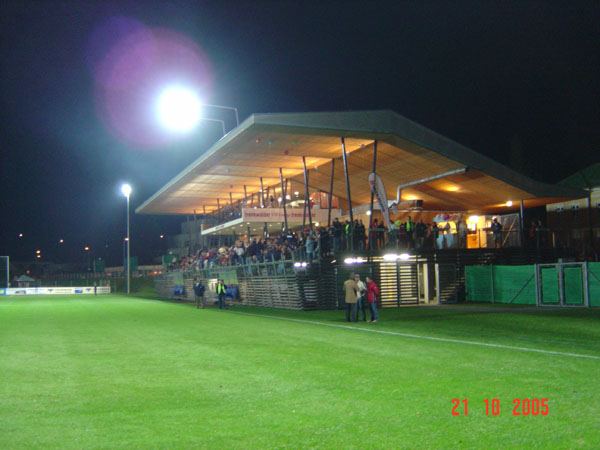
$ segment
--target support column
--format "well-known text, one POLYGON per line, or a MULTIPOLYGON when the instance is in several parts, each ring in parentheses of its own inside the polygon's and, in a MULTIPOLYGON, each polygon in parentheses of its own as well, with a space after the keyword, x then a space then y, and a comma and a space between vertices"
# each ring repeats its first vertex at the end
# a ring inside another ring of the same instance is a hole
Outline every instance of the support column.
POLYGON ((588 191, 587 206, 588 206, 587 211, 588 230, 589 236, 589 248, 587 253, 586 251, 586 256, 593 255, 595 250, 594 241, 594 231, 592 216, 592 202, 591 198, 592 194, 592 188, 590 187, 588 191))
POLYGON ((280 179, 282 192, 282 204, 284 216, 284 230, 287 234, 288 226, 287 214, 286 203, 286 187, 284 181, 283 175, 282 168, 279 168, 280 179))
POLYGON ((247 206, 247 186, 245 185, 243 185, 244 192, 243 205, 244 207, 247 206))
POLYGON ((341 139, 342 155, 345 176, 346 188, 348 207, 350 222, 350 243, 349 247, 353 252, 354 248, 353 238, 354 234, 354 220, 352 208, 351 193, 348 165, 347 155, 345 143, 345 139, 342 135, 341 139))
MULTIPOLYGON (((375 194, 375 187, 374 184, 371 188, 370 202, 369 213, 368 241, 368 250, 371 251, 372 249, 372 239, 373 231, 372 233, 373 219, 374 196, 375 194)), ((377 140, 374 140, 373 145, 373 152, 372 173, 374 174, 376 173, 377 155, 377 140)))
POLYGON ((520 200, 519 224, 520 232, 520 243, 522 248, 525 248, 525 235, 524 214, 524 201, 520 200))
POLYGON ((308 212, 309 224, 310 229, 312 230, 312 218, 310 200, 309 195, 310 197, 309 190, 309 174, 307 169, 305 156, 302 156, 304 176, 305 192, 305 204, 308 212))
MULTIPOLYGON (((265 207, 265 194, 264 190, 263 177, 260 177, 260 203, 260 207, 263 208, 265 207)), ((263 229, 263 237, 266 238, 267 232, 267 224, 265 221, 263 229)))
POLYGON ((260 177, 260 197, 259 195, 260 203, 260 207, 263 208, 265 207, 264 194, 264 190, 263 179, 264 178, 260 177))
POLYGON ((329 228, 331 225, 331 212, 332 208, 333 188, 334 179, 335 167, 335 159, 332 159, 331 164, 331 168, 330 183, 328 199, 328 212, 327 227, 329 228))

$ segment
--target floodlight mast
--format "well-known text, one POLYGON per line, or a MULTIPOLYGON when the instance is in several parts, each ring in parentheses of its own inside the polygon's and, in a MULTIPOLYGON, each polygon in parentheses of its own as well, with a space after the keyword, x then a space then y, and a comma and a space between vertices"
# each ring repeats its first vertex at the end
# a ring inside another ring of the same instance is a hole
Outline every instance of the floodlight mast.
POLYGON ((127 231, 126 242, 126 264, 127 268, 126 273, 126 287, 127 295, 131 294, 130 293, 130 274, 131 276, 130 265, 131 260, 130 257, 130 196, 132 191, 132 187, 128 184, 123 184, 121 187, 122 194, 126 197, 127 209, 127 231))
POLYGON ((222 128, 223 136, 225 136, 226 132, 225 123, 223 120, 210 118, 205 118, 203 117, 198 120, 210 121, 213 122, 217 122, 221 124, 222 128))
POLYGON ((234 107, 220 105, 203 103, 204 106, 227 109, 234 111, 236 120, 236 127, 239 126, 239 118, 238 109, 234 107))

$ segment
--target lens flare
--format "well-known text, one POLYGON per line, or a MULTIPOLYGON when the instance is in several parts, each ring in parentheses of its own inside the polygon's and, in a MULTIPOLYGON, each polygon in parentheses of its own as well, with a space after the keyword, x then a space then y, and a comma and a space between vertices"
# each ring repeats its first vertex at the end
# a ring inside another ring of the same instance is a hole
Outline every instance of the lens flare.
POLYGON ((213 77, 212 64, 199 45, 186 36, 168 29, 148 27, 137 20, 123 17, 115 17, 98 26, 91 35, 87 58, 95 80, 96 100, 98 115, 112 134, 132 148, 145 149, 160 148, 184 137, 195 126, 200 114, 200 98, 209 100, 213 77))

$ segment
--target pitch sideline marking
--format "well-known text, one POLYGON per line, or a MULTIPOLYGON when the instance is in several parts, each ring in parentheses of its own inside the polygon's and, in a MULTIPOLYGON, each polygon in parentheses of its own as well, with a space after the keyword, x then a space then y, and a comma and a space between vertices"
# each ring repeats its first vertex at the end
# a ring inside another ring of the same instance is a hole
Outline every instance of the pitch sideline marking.
POLYGON ((232 313, 243 315, 281 320, 300 323, 310 324, 342 329, 398 336, 408 338, 460 344, 464 344, 478 346, 537 353, 551 355, 572 357, 596 360, 600 360, 600 356, 567 352, 538 349, 529 347, 523 347, 482 342, 422 335, 364 328, 345 325, 335 324, 317 321, 292 318, 251 313, 232 311, 232 313))

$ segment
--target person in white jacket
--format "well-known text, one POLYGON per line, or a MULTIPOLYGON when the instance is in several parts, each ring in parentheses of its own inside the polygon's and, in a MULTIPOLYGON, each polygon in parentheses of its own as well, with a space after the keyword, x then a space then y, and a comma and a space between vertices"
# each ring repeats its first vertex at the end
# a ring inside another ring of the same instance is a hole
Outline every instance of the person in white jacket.
POLYGON ((356 273, 355 279, 357 286, 357 318, 358 320, 360 315, 362 311, 362 317, 363 321, 367 322, 367 313, 366 296, 367 288, 365 283, 360 279, 360 275, 356 273))

